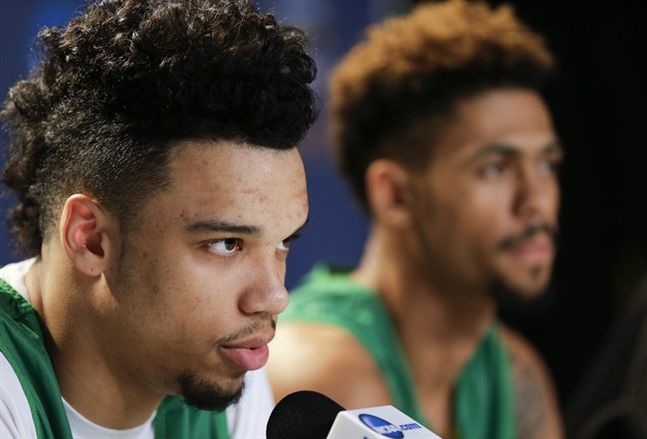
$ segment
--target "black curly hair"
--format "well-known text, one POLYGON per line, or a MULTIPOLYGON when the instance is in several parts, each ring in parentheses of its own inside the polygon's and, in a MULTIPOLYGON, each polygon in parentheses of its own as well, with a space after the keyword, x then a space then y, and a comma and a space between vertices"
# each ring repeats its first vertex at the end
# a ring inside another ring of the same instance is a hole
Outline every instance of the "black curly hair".
POLYGON ((88 7, 84 14, 74 19, 64 28, 46 28, 38 35, 44 54, 42 64, 26 79, 18 82, 10 90, 0 116, 8 133, 7 158, 2 180, 17 196, 17 204, 9 215, 15 247, 27 256, 39 254, 42 243, 67 197, 76 192, 90 193, 126 225, 132 217, 132 201, 142 199, 167 185, 167 160, 176 140, 205 138, 234 141, 274 149, 293 148, 316 118, 315 95, 309 85, 317 74, 314 62, 305 52, 306 38, 299 29, 279 25, 272 15, 260 13, 249 0, 104 0, 88 7))

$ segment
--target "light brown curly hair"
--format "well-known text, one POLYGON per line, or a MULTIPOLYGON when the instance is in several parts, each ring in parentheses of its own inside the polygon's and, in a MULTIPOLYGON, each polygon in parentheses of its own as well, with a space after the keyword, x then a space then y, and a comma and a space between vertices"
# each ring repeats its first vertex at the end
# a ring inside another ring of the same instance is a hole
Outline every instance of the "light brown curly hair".
POLYGON ((331 99, 330 129, 340 168, 349 180, 354 191, 366 207, 364 175, 371 161, 386 156, 401 160, 409 164, 426 165, 437 128, 449 117, 455 102, 493 88, 520 87, 539 91, 554 69, 554 61, 541 36, 532 31, 517 19, 512 8, 504 5, 494 9, 481 2, 452 0, 442 3, 424 3, 408 15, 391 19, 369 28, 366 38, 352 49, 333 72, 330 85, 331 99), (420 139, 417 126, 424 122, 424 139, 420 139))

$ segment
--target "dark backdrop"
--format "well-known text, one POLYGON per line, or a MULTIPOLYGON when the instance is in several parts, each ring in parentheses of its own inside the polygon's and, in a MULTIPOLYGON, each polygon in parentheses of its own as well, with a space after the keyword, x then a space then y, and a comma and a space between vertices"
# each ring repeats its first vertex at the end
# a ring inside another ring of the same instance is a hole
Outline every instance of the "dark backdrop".
POLYGON ((537 30, 545 35, 560 64, 559 76, 547 93, 559 134, 565 146, 566 158, 561 178, 563 192, 560 246, 552 288, 547 297, 532 309, 521 310, 511 307, 503 311, 504 318, 519 328, 539 346, 553 371, 562 401, 568 405, 611 323, 627 299, 637 291, 638 285, 647 273, 647 16, 641 2, 625 1, 601 2, 527 1, 513 1, 519 14, 537 30))

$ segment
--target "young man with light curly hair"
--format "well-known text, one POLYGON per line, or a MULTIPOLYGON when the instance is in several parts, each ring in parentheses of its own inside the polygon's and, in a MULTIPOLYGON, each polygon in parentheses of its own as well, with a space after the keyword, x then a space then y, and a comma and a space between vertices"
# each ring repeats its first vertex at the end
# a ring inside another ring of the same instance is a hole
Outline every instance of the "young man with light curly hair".
POLYGON ((301 388, 323 392, 349 409, 392 404, 446 438, 554 439, 562 436, 561 422, 549 375, 538 354, 522 337, 496 319, 496 298, 502 291, 529 298, 541 294, 549 280, 555 252, 559 190, 556 169, 563 155, 546 105, 540 94, 542 84, 553 68, 553 59, 540 37, 519 22, 509 7, 492 8, 481 2, 453 1, 420 5, 411 14, 389 20, 370 29, 367 36, 341 62, 331 78, 331 129, 340 167, 373 221, 360 266, 350 270, 324 265, 317 267, 294 293, 287 311, 281 317, 268 370, 277 397, 301 388))

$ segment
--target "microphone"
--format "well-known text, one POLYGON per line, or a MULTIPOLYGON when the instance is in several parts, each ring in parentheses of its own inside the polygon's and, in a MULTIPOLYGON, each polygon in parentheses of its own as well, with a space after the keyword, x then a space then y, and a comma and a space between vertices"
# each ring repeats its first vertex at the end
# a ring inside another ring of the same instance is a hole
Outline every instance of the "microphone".
POLYGON ((310 391, 299 391, 288 395, 279 402, 271 413, 266 430, 267 439, 383 439, 387 438, 402 439, 441 439, 439 437, 419 423, 390 405, 352 410, 346 410, 336 402, 321 393, 310 391))
POLYGON ((339 404, 324 395, 317 392, 304 390, 295 392, 287 395, 275 406, 269 418, 266 431, 268 439, 325 439, 338 413, 345 409, 339 404))

